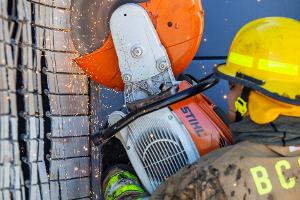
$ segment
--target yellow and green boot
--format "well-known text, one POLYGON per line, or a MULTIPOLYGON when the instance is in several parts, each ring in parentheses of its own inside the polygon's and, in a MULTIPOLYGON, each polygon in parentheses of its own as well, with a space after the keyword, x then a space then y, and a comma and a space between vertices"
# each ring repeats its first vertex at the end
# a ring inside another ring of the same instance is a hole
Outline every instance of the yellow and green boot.
POLYGON ((147 195, 136 175, 126 170, 121 169, 120 167, 115 167, 110 170, 109 171, 104 180, 102 185, 104 197, 105 200, 138 200, 144 200, 148 199, 147 195))

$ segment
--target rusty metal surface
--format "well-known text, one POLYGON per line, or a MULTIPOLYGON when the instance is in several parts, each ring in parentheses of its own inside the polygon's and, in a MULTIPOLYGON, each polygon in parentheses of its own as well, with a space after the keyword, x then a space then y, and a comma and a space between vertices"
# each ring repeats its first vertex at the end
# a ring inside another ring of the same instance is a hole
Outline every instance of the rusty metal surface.
MULTIPOLYGON (((122 93, 111 90, 101 86, 95 82, 91 81, 90 90, 91 112, 91 134, 94 134, 100 130, 100 129, 105 127, 109 114, 116 110, 120 110, 124 104, 124 98, 122 93)), ((99 200, 97 199, 102 199, 101 190, 101 186, 100 188, 101 183, 102 169, 102 163, 101 163, 103 155, 102 156, 101 146, 96 147, 92 144, 91 152, 92 156, 91 158, 92 160, 91 164, 92 172, 91 183, 92 181, 92 199, 99 200)))

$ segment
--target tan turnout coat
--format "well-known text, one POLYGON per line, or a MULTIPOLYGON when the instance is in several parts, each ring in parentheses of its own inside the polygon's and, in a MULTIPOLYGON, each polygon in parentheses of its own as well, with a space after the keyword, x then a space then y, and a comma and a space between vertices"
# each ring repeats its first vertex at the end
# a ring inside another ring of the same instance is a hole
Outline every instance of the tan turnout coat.
POLYGON ((295 200, 300 199, 300 148, 296 145, 300 145, 300 118, 281 117, 274 122, 266 125, 259 125, 255 124, 248 118, 238 123, 231 125, 238 144, 218 150, 205 156, 196 163, 188 166, 181 170, 175 175, 171 177, 163 184, 162 184, 150 199, 195 199, 199 200, 206 199, 221 199, 252 200, 256 199, 279 200, 295 200))

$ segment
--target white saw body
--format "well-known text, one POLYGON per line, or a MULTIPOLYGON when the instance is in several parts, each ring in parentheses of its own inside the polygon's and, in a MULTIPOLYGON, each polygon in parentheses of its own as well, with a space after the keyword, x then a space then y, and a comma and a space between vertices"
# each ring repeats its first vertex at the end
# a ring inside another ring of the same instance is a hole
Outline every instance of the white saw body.
POLYGON ((136 4, 125 4, 117 9, 112 15, 110 23, 110 27, 118 59, 121 76, 125 85, 125 102, 128 103, 147 98, 147 97, 159 94, 161 92, 160 88, 162 84, 167 87, 172 86, 175 81, 168 55, 160 40, 152 23, 146 11, 140 6, 136 4))

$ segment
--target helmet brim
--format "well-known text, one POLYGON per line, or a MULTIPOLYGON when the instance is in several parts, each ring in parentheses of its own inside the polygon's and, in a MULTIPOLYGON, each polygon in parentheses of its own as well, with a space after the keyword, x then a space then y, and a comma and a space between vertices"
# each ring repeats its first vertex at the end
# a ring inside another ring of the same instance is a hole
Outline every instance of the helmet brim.
MULTIPOLYGON (((264 85, 257 84, 257 82, 254 82, 250 80, 238 77, 237 74, 229 70, 231 68, 226 65, 228 64, 221 64, 216 67, 215 67, 214 71, 215 75, 221 79, 227 80, 227 81, 235 83, 248 87, 252 89, 260 92, 270 97, 283 102, 294 105, 300 106, 300 100, 295 100, 285 97, 278 95, 280 94, 270 92, 262 87, 264 85)), ((264 82, 264 80, 260 80, 263 82, 264 82)))

